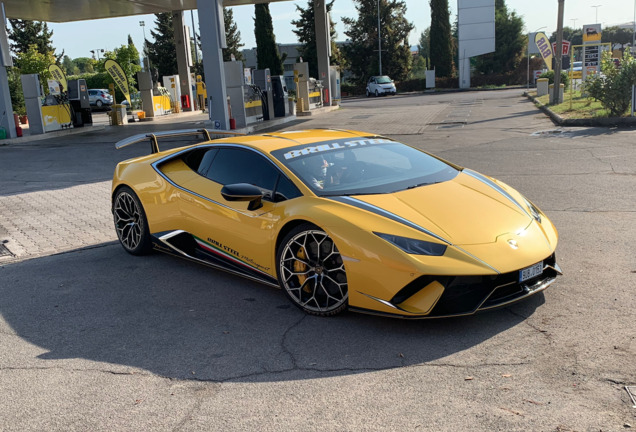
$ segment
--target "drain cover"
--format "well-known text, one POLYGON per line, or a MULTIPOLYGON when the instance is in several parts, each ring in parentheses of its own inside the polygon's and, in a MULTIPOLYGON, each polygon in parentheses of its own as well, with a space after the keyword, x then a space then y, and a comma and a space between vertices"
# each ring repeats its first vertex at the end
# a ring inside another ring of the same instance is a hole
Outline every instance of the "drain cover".
POLYGON ((0 257, 4 257, 8 256, 10 257, 14 256, 5 245, 4 243, 0 243, 0 257))
POLYGON ((633 404, 632 408, 636 408, 636 386, 625 386, 625 388, 629 395, 631 399, 633 404))

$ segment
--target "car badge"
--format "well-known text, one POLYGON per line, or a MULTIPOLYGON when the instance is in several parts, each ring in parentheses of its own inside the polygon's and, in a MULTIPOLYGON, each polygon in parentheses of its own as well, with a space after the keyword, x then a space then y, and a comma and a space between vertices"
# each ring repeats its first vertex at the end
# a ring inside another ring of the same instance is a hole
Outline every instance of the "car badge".
POLYGON ((516 250, 519 247, 517 242, 515 240, 511 239, 510 238, 507 242, 511 248, 516 250))

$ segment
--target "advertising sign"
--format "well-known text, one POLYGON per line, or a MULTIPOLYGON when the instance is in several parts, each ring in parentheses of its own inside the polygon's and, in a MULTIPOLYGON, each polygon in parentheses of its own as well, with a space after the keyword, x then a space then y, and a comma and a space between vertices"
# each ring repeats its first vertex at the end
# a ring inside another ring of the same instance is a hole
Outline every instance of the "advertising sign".
POLYGON ((59 82, 62 87, 62 91, 66 91, 68 90, 67 81, 66 77, 63 71, 58 65, 52 64, 48 68, 51 75, 52 79, 58 82, 59 82))
MULTIPOLYGON (((563 40, 562 43, 562 56, 568 56, 570 53, 570 49, 571 45, 570 41, 563 40)), ((556 46, 556 42, 552 42, 552 49, 555 55, 557 51, 556 46)))
POLYGON ((583 44, 594 43, 601 43, 601 24, 593 24, 589 25, 583 25, 583 44))
POLYGON ((535 42, 548 69, 552 71, 552 62, 553 52, 548 38, 543 31, 535 34, 535 42))
POLYGON ((105 60, 105 68, 127 100, 129 104, 131 103, 128 80, 125 73, 119 64, 115 61, 111 59, 105 60))

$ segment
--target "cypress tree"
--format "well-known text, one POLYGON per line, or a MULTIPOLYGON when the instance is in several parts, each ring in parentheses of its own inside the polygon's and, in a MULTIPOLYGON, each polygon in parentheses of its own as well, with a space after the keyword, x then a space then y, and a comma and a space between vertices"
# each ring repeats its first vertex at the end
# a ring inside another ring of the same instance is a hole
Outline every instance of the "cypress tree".
POLYGON ((262 69, 269 68, 272 76, 283 74, 283 66, 282 64, 284 59, 280 57, 273 30, 273 25, 268 3, 255 4, 255 16, 254 20, 255 26, 255 33, 257 57, 257 65, 258 69, 262 69))
POLYGON ((431 16, 430 37, 430 55, 431 67, 436 68, 436 76, 443 77, 450 77, 453 73, 453 54, 451 36, 451 27, 448 0, 430 0, 431 16))

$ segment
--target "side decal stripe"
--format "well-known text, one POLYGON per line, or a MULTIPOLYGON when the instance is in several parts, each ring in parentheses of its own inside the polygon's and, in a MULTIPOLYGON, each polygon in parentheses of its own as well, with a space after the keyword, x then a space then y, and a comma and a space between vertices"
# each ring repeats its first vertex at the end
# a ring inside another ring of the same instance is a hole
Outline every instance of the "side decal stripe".
POLYGON ((338 202, 350 205, 373 213, 387 218, 415 229, 431 236, 439 240, 460 251, 468 256, 490 268, 498 274, 501 274, 498 270, 489 264, 458 246, 454 245, 449 241, 425 228, 418 225, 408 220, 388 211, 373 205, 364 202, 355 198, 344 196, 337 196, 333 197, 328 197, 328 198, 338 202))
POLYGON ((498 192, 514 204, 525 214, 531 218, 533 218, 528 211, 515 200, 502 188, 491 180, 480 174, 474 171, 468 169, 464 169, 463 172, 468 175, 478 180, 487 185, 498 192))
POLYGON ((195 236, 193 236, 198 245, 205 250, 214 254, 219 255, 228 260, 236 264, 240 265, 265 276, 271 278, 272 276, 261 270, 257 268, 246 263, 235 256, 234 256, 195 236))
POLYGON ((357 207, 379 215, 403 224, 420 231, 437 239, 449 245, 453 245, 451 242, 428 230, 408 220, 388 211, 355 198, 344 196, 339 196, 335 197, 329 197, 330 199, 357 207))

